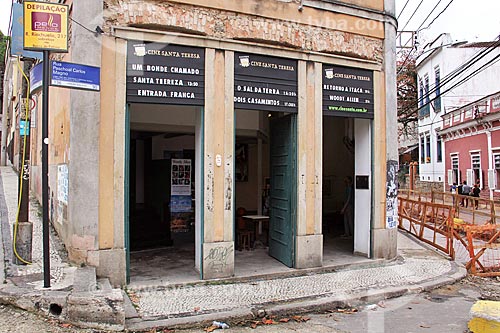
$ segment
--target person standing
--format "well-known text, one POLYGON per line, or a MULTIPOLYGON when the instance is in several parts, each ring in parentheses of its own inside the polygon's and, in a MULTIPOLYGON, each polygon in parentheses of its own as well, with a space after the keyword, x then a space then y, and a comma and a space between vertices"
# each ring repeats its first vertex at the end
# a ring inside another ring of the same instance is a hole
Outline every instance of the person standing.
POLYGON ((353 183, 351 177, 347 176, 344 180, 345 184, 345 196, 344 205, 340 213, 343 214, 344 222, 344 234, 340 237, 349 237, 353 236, 354 226, 353 227, 354 221, 353 222, 354 214, 354 202, 353 183))
MULTIPOLYGON (((472 194, 471 195, 476 198, 479 198, 481 189, 480 191, 479 185, 480 184, 476 183, 473 188, 472 190, 472 194)), ((478 199, 474 199, 473 204, 475 209, 478 209, 478 205, 479 201, 478 199)))
MULTIPOLYGON (((467 196, 471 195, 470 194, 471 187, 468 185, 466 181, 463 181, 462 190, 462 195, 467 196)), ((464 203, 466 208, 468 207, 469 199, 466 197, 462 197, 461 204, 461 206, 464 206, 464 203)))

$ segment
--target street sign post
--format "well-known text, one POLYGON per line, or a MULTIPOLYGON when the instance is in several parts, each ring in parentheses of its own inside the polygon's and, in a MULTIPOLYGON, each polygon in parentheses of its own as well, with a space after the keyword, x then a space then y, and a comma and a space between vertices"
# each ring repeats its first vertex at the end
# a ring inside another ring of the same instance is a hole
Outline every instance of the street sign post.
POLYGON ((68 52, 68 18, 69 6, 60 4, 42 2, 24 1, 24 38, 23 42, 25 50, 43 51, 43 76, 42 80, 43 90, 42 113, 42 195, 43 221, 43 256, 44 288, 50 288, 50 259, 49 236, 49 204, 48 181, 48 122, 49 100, 49 81, 50 59, 50 51, 61 52, 68 52))

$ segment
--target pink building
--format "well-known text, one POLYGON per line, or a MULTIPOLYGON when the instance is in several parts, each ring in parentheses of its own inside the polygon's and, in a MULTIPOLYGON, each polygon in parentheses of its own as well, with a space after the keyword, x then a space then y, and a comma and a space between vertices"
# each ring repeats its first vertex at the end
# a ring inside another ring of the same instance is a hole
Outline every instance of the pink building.
POLYGON ((438 132, 444 142, 446 155, 444 157, 447 174, 446 181, 446 188, 455 183, 459 184, 465 180, 469 186, 479 182, 481 190, 481 197, 500 199, 500 92, 494 94, 468 104, 442 116, 443 120, 443 128, 438 132))

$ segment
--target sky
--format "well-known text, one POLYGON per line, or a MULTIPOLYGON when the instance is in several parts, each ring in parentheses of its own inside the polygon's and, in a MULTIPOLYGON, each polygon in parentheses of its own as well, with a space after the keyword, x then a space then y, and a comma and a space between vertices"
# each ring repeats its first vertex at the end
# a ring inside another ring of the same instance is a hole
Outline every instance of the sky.
POLYGON ((500 33, 500 1, 495 0, 401 0, 396 0, 396 8, 397 16, 401 15, 398 21, 398 31, 405 30, 416 31, 430 13, 433 12, 421 27, 424 28, 452 1, 448 8, 444 11, 430 27, 421 31, 418 37, 424 43, 432 41, 441 33, 450 33, 453 40, 474 42, 481 41, 490 41, 495 40, 500 33), (408 5, 401 14, 401 11, 408 1, 408 5), (432 11, 435 5, 439 4, 436 9, 432 11), (410 19, 413 13, 416 14, 410 19), (420 3, 420 7, 416 10, 420 3))
POLYGON ((8 35, 9 18, 10 19, 11 6, 12 0, 0 0, 0 29, 4 35, 8 35))

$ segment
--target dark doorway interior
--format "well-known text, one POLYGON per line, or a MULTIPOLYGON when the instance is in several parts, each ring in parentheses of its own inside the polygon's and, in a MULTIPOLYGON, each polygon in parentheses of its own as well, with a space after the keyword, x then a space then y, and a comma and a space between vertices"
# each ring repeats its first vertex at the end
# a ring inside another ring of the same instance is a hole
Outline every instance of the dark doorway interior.
MULTIPOLYGON (((130 242, 132 252, 134 251, 189 243, 194 244, 194 212, 186 215, 189 221, 185 221, 188 228, 181 233, 171 232, 171 222, 176 217, 172 215, 170 207, 171 200, 172 168, 172 159, 189 159, 194 170, 194 149, 177 148, 171 151, 163 150, 158 157, 158 138, 166 140, 181 136, 186 136, 192 138, 192 136, 181 134, 162 133, 142 131, 131 131, 130 156, 130 242)), ((194 199, 194 171, 191 175, 193 179, 192 191, 194 199)))
POLYGON ((329 255, 335 255, 340 252, 353 254, 354 246, 354 189, 353 185, 354 173, 354 159, 355 155, 354 146, 354 119, 328 116, 323 116, 323 220, 324 254, 325 261, 327 261, 329 255), (350 211, 344 207, 349 195, 349 190, 351 197, 351 204, 350 211), (347 225, 347 230, 344 220, 345 218, 351 222, 352 228, 347 225), (351 179, 351 184, 347 184, 347 179, 351 179))

